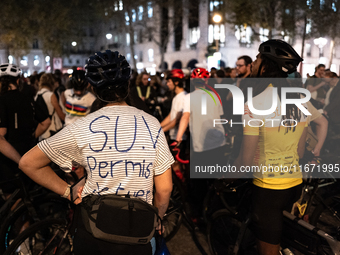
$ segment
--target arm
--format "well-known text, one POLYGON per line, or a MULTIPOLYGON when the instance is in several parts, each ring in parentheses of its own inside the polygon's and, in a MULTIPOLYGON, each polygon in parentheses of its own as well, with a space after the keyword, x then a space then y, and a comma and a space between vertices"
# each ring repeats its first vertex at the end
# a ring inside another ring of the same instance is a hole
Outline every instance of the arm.
POLYGON ((161 126, 162 128, 166 126, 170 121, 170 114, 168 114, 168 116, 161 122, 161 126))
POLYGON ((306 139, 307 135, 307 127, 305 127, 299 141, 298 146, 297 153, 298 151, 299 158, 303 158, 305 150, 306 139))
POLYGON ((318 141, 313 151, 314 156, 320 156, 320 152, 325 141, 327 135, 328 127, 328 123, 327 119, 323 116, 321 115, 320 117, 314 120, 314 122, 316 125, 316 130, 318 141))
POLYGON ((163 173, 154 177, 155 189, 156 191, 154 197, 154 204, 158 209, 158 214, 162 219, 168 207, 170 197, 172 189, 172 171, 170 167, 168 170, 167 170, 163 173))
POLYGON ((311 93, 318 90, 318 89, 326 84, 324 81, 319 84, 313 87, 312 85, 307 85, 307 88, 311 93))
POLYGON ((47 130, 51 123, 51 122, 50 118, 46 118, 43 122, 39 123, 35 131, 35 138, 37 138, 41 135, 47 130))
POLYGON ((181 119, 182 113, 183 112, 177 112, 176 118, 175 118, 166 125, 163 127, 161 128, 163 128, 163 132, 165 132, 175 127, 180 119, 181 119))
POLYGON ((60 119, 63 121, 65 120, 65 114, 62 110, 57 99, 56 95, 53 93, 51 97, 51 103, 60 119))
POLYGON ((66 100, 64 90, 61 94, 61 100, 63 105, 67 104, 66 103, 66 100))
POLYGON ((47 156, 40 150, 38 146, 36 146, 25 154, 21 159, 19 163, 19 168, 29 177, 34 181, 44 187, 60 195, 63 195, 67 188, 68 184, 60 178, 57 175, 51 168, 48 164, 51 162, 47 156))
POLYGON ((7 132, 7 128, 0 128, 0 152, 5 156, 17 163, 19 163, 21 156, 16 150, 4 137, 7 132))
POLYGON ((176 141, 181 142, 182 140, 183 135, 187 128, 189 123, 190 117, 190 112, 184 112, 180 120, 179 126, 177 134, 176 141))

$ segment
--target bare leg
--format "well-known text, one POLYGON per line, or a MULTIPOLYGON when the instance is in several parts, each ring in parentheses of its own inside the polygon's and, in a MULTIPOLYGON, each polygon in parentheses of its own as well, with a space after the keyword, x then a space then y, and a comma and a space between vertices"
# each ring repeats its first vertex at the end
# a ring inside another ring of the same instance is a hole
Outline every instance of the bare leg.
POLYGON ((257 248, 260 255, 277 255, 281 254, 279 252, 280 248, 280 244, 272 244, 258 240, 257 241, 257 248))

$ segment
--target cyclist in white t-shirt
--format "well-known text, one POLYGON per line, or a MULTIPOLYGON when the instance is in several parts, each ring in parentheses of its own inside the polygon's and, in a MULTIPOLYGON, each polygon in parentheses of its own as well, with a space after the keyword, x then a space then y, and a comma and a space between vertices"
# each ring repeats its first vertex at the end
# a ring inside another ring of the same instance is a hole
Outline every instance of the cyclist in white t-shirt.
MULTIPOLYGON (((158 207, 159 216, 162 217, 167 209, 172 188, 171 165, 174 161, 160 124, 156 118, 134 107, 127 105, 125 101, 129 92, 130 66, 123 56, 116 52, 107 51, 99 52, 89 58, 85 67, 86 75, 98 98, 107 104, 102 108, 90 114, 67 126, 51 138, 44 140, 22 157, 19 166, 31 179, 43 186, 69 199, 70 188, 66 182, 58 177, 48 165, 52 161, 59 165, 64 171, 71 171, 73 161, 84 167, 88 176, 85 185, 81 191, 81 197, 77 202, 88 195, 101 195, 112 194, 121 195, 130 194, 158 207), (154 194, 153 187, 156 189, 154 194)), ((142 254, 149 255, 154 254, 154 238, 150 243, 137 245, 117 244, 108 242, 94 238, 86 229, 81 218, 77 220, 77 230, 74 240, 74 254, 98 255, 103 254, 142 254)))
MULTIPOLYGON (((171 71, 171 74, 167 78, 167 85, 170 91, 174 91, 176 95, 173 99, 172 102, 171 110, 169 114, 161 123, 164 132, 169 131, 170 139, 172 140, 176 140, 176 138, 178 127, 177 125, 180 119, 181 115, 183 111, 184 103, 184 98, 187 93, 184 89, 184 72, 180 69, 175 69, 171 71)), ((183 135, 183 140, 185 140, 185 135, 183 135)))

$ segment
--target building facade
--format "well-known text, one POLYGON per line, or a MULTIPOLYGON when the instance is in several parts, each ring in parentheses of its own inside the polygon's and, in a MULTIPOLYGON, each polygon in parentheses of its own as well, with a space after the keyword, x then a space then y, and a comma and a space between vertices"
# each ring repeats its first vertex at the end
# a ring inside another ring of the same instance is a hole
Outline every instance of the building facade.
MULTIPOLYGON (((139 71, 146 70, 152 74, 165 69, 181 68, 190 70, 198 66, 207 68, 216 67, 234 67, 238 57, 242 55, 249 55, 253 60, 257 56, 259 43, 268 40, 268 29, 257 28, 260 35, 258 40, 253 40, 251 27, 236 27, 226 22, 226 17, 222 13, 221 21, 217 22, 213 20, 214 14, 221 14, 221 9, 225 1, 211 0, 170 0, 168 5, 164 6, 156 5, 152 0, 140 1, 130 6, 126 4, 131 1, 115 0, 111 9, 112 13, 104 13, 111 18, 101 24, 96 24, 94 28, 87 28, 83 38, 79 41, 70 43, 67 50, 67 55, 61 58, 53 58, 44 54, 38 42, 33 42, 32 50, 18 58, 11 56, 7 57, 6 50, 0 50, 0 56, 1 62, 9 62, 18 64, 26 75, 30 75, 34 72, 49 71, 53 68, 71 72, 72 67, 82 68, 88 56, 96 51, 108 49, 117 50, 126 56, 128 61, 139 71)), ((327 38, 312 38, 305 41, 303 58, 302 73, 303 77, 314 73, 314 68, 321 62, 333 71, 339 74, 340 68, 340 55, 339 47, 335 47, 331 67, 329 65, 331 46, 331 39, 327 38)), ((302 40, 298 38, 283 38, 291 43, 298 53, 301 54, 302 40)))

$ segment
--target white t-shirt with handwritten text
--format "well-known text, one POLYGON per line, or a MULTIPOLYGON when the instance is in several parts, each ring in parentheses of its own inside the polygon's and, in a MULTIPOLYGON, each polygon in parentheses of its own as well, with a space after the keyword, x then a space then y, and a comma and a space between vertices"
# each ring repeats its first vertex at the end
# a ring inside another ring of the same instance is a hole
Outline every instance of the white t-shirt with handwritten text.
POLYGON ((170 167, 174 160, 159 122, 156 118, 142 111, 130 106, 107 106, 78 120, 74 123, 68 126, 52 137, 43 141, 38 144, 39 148, 54 162, 64 170, 69 172, 72 167, 72 160, 85 167, 88 177, 82 193, 82 197, 91 194, 101 195, 108 194, 113 194, 122 195, 129 194, 140 198, 152 204, 153 194, 153 176, 162 174, 170 167))

